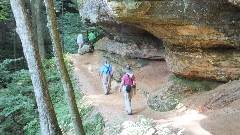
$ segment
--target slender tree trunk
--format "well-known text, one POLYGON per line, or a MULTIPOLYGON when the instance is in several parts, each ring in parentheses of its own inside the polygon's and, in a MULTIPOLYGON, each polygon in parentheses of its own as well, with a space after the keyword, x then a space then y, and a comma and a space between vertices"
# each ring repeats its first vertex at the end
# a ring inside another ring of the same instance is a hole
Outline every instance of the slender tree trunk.
POLYGON ((4 21, 0 21, 0 29, 1 27, 0 34, 0 44, 3 50, 7 49, 6 48, 6 44, 5 46, 6 40, 6 38, 7 26, 8 25, 4 24, 4 21))
POLYGON ((62 0, 62 20, 61 18, 62 24, 62 47, 64 53, 64 0, 62 0))
POLYGON ((44 135, 61 135, 62 133, 60 128, 57 122, 56 116, 53 107, 48 90, 44 71, 43 71, 37 44, 35 39, 33 30, 32 29, 31 24, 29 20, 29 16, 27 15, 27 11, 24 5, 23 0, 10 0, 12 9, 16 22, 16 26, 17 26, 16 30, 21 40, 25 57, 26 58, 33 85, 39 114, 41 130, 41 134, 44 135))
POLYGON ((85 135, 83 127, 82 122, 77 106, 75 98, 72 84, 64 62, 60 40, 59 34, 57 29, 57 25, 56 16, 54 8, 53 0, 44 0, 47 12, 48 24, 49 29, 53 44, 53 50, 56 64, 61 76, 62 83, 65 93, 67 102, 70 108, 69 109, 75 132, 75 135, 85 135))
POLYGON ((39 50, 42 60, 46 58, 46 50, 44 42, 43 29, 43 15, 44 15, 41 9, 43 0, 36 0, 34 7, 35 7, 36 11, 35 11, 37 26, 37 38, 39 49, 39 50))
POLYGON ((30 12, 31 11, 30 13, 32 14, 28 14, 31 16, 31 21, 34 33, 36 36, 37 37, 36 29, 38 21, 37 23, 36 18, 36 14, 35 16, 36 12, 35 14, 36 11, 34 6, 36 1, 37 0, 24 0, 27 1, 28 4, 27 4, 26 8, 30 7, 31 8, 30 12))
POLYGON ((31 8, 33 16, 32 17, 33 22, 36 34, 38 46, 39 48, 39 52, 42 59, 43 61, 46 57, 46 51, 44 43, 43 28, 43 15, 45 14, 43 14, 41 9, 43 0, 31 0, 31 8))

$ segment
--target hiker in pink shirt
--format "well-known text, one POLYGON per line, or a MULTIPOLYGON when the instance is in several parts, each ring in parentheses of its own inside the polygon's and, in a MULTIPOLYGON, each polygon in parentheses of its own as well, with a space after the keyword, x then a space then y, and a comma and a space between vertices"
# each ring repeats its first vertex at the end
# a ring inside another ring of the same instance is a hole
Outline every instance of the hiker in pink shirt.
POLYGON ((123 75, 121 79, 121 83, 119 88, 119 92, 123 91, 124 96, 125 100, 125 110, 127 111, 128 115, 132 115, 133 114, 132 112, 131 105, 131 101, 133 94, 136 94, 136 90, 135 85, 136 87, 135 80, 135 76, 133 74, 129 65, 127 65, 125 70, 125 74, 123 75))

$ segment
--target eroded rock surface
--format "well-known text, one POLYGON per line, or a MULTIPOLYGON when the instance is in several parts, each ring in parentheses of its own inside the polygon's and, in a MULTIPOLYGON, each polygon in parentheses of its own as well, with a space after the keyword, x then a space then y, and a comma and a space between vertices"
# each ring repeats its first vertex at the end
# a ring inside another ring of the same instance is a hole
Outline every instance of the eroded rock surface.
POLYGON ((240 0, 227 0, 234 5, 236 5, 240 7, 240 0))
POLYGON ((123 57, 128 56, 126 57, 135 58, 151 59, 158 60, 164 60, 165 58, 165 54, 163 46, 154 43, 145 43, 147 44, 139 43, 138 45, 134 43, 124 43, 118 42, 115 40, 111 40, 106 37, 103 37, 99 42, 99 44, 98 49, 104 51, 111 53, 114 53, 122 56, 123 57))
MULTIPOLYGON (((129 36, 129 40, 134 41, 137 33, 143 30, 147 31, 164 42, 166 53, 166 58, 169 68, 174 74, 192 79, 202 79, 220 81, 224 81, 233 80, 240 77, 240 69, 239 71, 240 61, 239 53, 240 45, 240 15, 240 10, 238 6, 239 4, 237 0, 213 0, 209 1, 189 0, 177 0, 171 1, 167 0, 151 1, 137 1, 139 2, 130 1, 90 0, 84 0, 83 4, 80 8, 80 11, 83 16, 83 19, 87 19, 102 26, 108 33, 112 35, 114 39, 122 40, 129 36)), ((146 32, 141 32, 138 34, 146 34, 146 32)))
POLYGON ((239 49, 217 48, 210 49, 192 48, 188 48, 168 46, 166 49, 167 55, 168 53, 166 60, 168 61, 167 63, 173 73, 178 76, 183 76, 186 78, 191 79, 193 80, 197 78, 199 80, 215 80, 223 82, 225 82, 229 80, 235 80, 239 78, 240 72, 240 53, 239 49))

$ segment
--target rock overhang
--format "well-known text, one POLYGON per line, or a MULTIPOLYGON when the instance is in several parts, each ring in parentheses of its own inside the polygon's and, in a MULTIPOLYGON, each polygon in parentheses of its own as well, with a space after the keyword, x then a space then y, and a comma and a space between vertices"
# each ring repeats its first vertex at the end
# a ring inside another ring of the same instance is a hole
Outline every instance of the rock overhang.
MULTIPOLYGON (((136 1, 132 1, 126 4, 126 1, 89 0, 85 2, 85 6, 94 3, 96 9, 92 6, 93 12, 90 11, 90 14, 94 14, 93 19, 87 15, 83 18, 88 19, 101 25, 110 33, 112 29, 106 28, 109 26, 114 27, 117 29, 115 34, 121 34, 117 27, 121 26, 121 29, 128 28, 124 26, 134 26, 133 29, 143 29, 149 32, 158 38, 163 40, 166 50, 166 58, 169 68, 174 74, 193 79, 198 79, 200 78, 209 80, 224 81, 235 79, 240 77, 239 69, 240 63, 239 57, 240 41, 240 18, 239 14, 240 12, 239 8, 231 4, 226 0, 199 1, 197 0, 172 0, 136 1), (194 61, 200 64, 192 64, 193 60, 194 61), (233 60, 235 62, 228 62, 233 60), (220 51, 221 49, 226 51, 220 51), (200 56, 206 56, 204 57, 198 57, 200 56), (192 62, 185 62, 187 61, 192 61, 192 62)), ((80 11, 84 11, 83 7, 80 11)))

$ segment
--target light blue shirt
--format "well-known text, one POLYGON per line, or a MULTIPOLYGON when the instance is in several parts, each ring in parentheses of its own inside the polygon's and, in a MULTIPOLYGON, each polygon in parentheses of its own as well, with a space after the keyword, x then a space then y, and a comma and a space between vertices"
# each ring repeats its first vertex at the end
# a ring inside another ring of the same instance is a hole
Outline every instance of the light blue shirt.
POLYGON ((110 75, 112 71, 112 66, 109 64, 103 64, 105 65, 101 67, 100 72, 101 73, 102 73, 106 75, 110 75))
POLYGON ((81 34, 79 34, 77 38, 77 44, 83 44, 83 35, 81 34))

